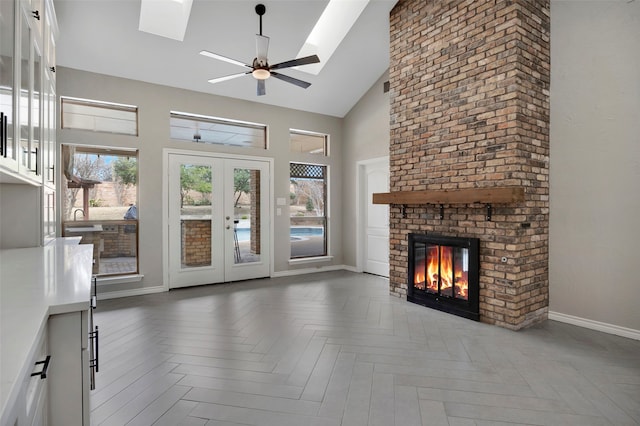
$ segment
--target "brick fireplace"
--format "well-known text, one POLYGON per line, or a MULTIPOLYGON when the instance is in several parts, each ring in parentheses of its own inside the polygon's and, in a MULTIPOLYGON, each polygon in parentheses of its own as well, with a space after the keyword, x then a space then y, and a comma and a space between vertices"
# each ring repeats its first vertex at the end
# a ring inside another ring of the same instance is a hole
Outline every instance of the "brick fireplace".
POLYGON ((408 234, 420 233, 479 239, 480 274, 479 309, 481 321, 513 329, 519 329, 547 318, 548 305, 548 247, 550 30, 549 1, 503 0, 490 1, 422 0, 400 0, 390 14, 390 88, 391 108, 390 191, 449 191, 512 187, 524 188, 524 198, 516 202, 486 203, 479 199, 439 205, 414 201, 390 204, 390 292, 400 297, 407 297, 408 266, 408 234))

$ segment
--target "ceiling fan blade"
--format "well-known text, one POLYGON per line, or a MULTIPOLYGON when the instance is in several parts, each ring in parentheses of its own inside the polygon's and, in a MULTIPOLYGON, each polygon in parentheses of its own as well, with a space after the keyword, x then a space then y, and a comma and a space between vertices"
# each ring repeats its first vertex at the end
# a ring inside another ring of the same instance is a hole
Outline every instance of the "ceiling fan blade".
POLYGON ((217 54, 204 50, 200 52, 201 55, 233 64, 245 67, 253 68, 249 65, 244 63, 237 60, 233 59, 217 54))
POLYGON ((257 34, 256 37, 256 57, 260 63, 265 64, 267 63, 267 59, 269 43, 269 37, 257 34))
POLYGON ((257 80, 257 94, 258 96, 262 96, 266 94, 265 80, 257 80))
POLYGON ((240 73, 216 78, 208 80, 209 83, 216 83, 233 79, 244 76, 251 73, 250 71, 248 72, 240 73))
POLYGON ((312 84, 289 76, 277 73, 272 71, 271 74, 273 77, 289 83, 293 84, 302 88, 307 88, 312 84))
POLYGON ((273 69, 280 69, 298 66, 316 63, 320 62, 320 61, 317 55, 314 55, 283 62, 270 66, 270 70, 273 69))

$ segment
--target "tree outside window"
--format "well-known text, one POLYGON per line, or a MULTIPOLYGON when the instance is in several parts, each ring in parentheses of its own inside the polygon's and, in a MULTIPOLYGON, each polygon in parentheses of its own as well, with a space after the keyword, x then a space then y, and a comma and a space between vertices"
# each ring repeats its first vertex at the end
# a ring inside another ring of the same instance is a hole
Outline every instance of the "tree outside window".
POLYGON ((327 256, 327 219, 326 215, 327 187, 327 166, 296 163, 290 163, 290 224, 291 246, 291 258, 299 258, 323 256, 327 256))

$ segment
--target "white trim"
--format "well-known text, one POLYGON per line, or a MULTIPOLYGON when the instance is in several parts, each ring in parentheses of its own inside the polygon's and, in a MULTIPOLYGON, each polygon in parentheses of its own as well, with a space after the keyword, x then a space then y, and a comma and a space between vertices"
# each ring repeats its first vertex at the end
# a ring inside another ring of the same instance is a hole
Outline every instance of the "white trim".
POLYGON ((97 282, 98 286, 106 286, 116 284, 129 283, 140 282, 145 276, 141 274, 130 274, 132 275, 114 276, 97 276, 97 282))
POLYGON ((311 268, 297 269, 282 271, 275 272, 272 274, 272 278, 284 277, 300 275, 308 274, 312 273, 332 271, 341 270, 349 270, 351 267, 344 265, 330 265, 328 266, 320 266, 311 268))
POLYGON ((357 161, 356 166, 357 170, 356 175, 356 234, 356 272, 363 273, 365 261, 364 256, 364 248, 366 231, 364 230, 365 224, 362 219, 367 212, 367 201, 364 192, 365 188, 364 186, 366 181, 364 175, 366 166, 371 165, 379 165, 383 164, 390 168, 390 156, 385 156, 372 159, 357 161))
POLYGON ((118 298, 126 297, 143 295, 147 294, 167 292, 166 291, 163 286, 155 286, 153 287, 146 287, 135 289, 126 290, 120 291, 98 293, 98 300, 102 300, 118 298))
POLYGON ((163 149, 162 162, 162 205, 161 209, 162 219, 162 258, 163 280, 162 286, 164 291, 168 291, 169 289, 169 240, 169 199, 168 195, 169 185, 169 157, 172 151, 165 148, 163 149))
MULTIPOLYGON (((230 160, 243 160, 261 162, 267 165, 269 172, 269 204, 268 209, 272 219, 275 212, 275 203, 272 203, 275 185, 275 177, 274 158, 270 157, 253 156, 201 151, 195 151, 186 149, 164 148, 162 158, 163 164, 162 183, 163 187, 162 196, 162 221, 163 271, 163 282, 162 287, 166 291, 170 291, 170 279, 169 275, 170 271, 169 262, 169 200, 168 196, 169 182, 169 159, 171 155, 185 155, 205 157, 230 160)), ((270 225, 269 248, 271 251, 269 257, 269 270, 272 277, 275 266, 274 220, 270 220, 270 225)))
POLYGON ((616 325, 592 320, 556 312, 549 311, 548 319, 582 327, 593 330, 628 338, 636 340, 640 340, 640 330, 637 330, 616 325))
POLYGON ((288 263, 291 265, 303 264, 310 263, 315 263, 332 261, 334 257, 330 255, 326 256, 308 257, 301 258, 297 258, 289 259, 288 263))

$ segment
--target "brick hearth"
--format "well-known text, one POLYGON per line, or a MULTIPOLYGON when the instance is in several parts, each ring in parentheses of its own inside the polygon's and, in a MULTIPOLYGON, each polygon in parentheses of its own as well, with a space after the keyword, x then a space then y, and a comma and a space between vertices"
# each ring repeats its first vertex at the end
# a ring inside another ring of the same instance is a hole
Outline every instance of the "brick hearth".
POLYGON ((404 218, 399 205, 392 205, 390 212, 390 292, 405 298, 407 286, 407 235, 411 232, 427 232, 450 236, 476 237, 480 239, 480 320, 516 330, 547 318, 548 305, 548 244, 550 31, 549 1, 508 1, 400 0, 391 13, 390 80, 391 110, 390 191, 432 190, 521 186, 525 188, 525 202, 493 205, 492 221, 485 220, 486 208, 481 204, 444 206, 444 219, 439 219, 440 207, 431 205, 407 205, 404 218))

